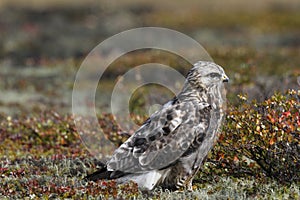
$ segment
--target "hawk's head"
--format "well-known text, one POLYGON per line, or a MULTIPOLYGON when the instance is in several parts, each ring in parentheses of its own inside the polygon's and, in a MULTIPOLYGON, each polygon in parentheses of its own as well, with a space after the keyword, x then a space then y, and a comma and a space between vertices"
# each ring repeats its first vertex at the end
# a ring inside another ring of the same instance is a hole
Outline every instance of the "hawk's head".
POLYGON ((187 79, 187 80, 193 87, 200 88, 210 88, 213 86, 222 84, 224 82, 228 82, 229 78, 228 77, 225 73, 222 67, 212 62, 200 61, 193 65, 195 66, 188 72, 187 79))

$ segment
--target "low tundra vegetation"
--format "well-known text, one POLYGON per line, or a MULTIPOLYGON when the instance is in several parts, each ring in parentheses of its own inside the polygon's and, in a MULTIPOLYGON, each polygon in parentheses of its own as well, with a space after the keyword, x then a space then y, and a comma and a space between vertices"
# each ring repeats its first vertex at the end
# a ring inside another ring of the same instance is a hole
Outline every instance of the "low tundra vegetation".
MULTIPOLYGON (((249 101, 245 95, 239 95, 239 104, 234 106, 228 106, 227 114, 219 139, 196 178, 194 182, 194 192, 178 192, 163 191, 158 188, 151 192, 140 191, 134 182, 123 185, 119 185, 112 181, 85 182, 81 178, 97 169, 99 161, 90 154, 82 143, 71 115, 60 115, 52 111, 47 111, 36 114, 13 117, 1 114, 0 129, 0 180, 1 184, 0 191, 0 198, 20 198, 27 197, 33 199, 70 198, 79 199, 103 198, 107 199, 124 198, 138 199, 147 198, 157 199, 166 198, 192 198, 196 199, 209 198, 216 199, 233 198, 237 199, 254 198, 270 199, 279 198, 287 198, 298 199, 300 195, 299 185, 300 181, 300 97, 300 91, 290 90, 285 93, 277 93, 263 102, 249 101)), ((101 115, 99 119, 99 124, 106 134, 118 147, 129 135, 122 133, 111 115, 101 115)), ((143 117, 139 116, 133 116, 136 121, 142 121, 143 117)))

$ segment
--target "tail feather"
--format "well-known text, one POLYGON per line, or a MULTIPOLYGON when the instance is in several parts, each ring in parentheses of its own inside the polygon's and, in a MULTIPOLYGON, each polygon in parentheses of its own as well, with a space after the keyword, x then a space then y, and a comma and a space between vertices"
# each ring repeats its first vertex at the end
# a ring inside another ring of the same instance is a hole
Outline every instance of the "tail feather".
POLYGON ((107 180, 116 179, 124 176, 128 174, 121 171, 108 171, 106 166, 104 164, 101 169, 91 174, 87 175, 84 179, 84 180, 91 181, 96 181, 102 179, 107 180))
POLYGON ((138 184, 139 188, 143 189, 152 190, 157 186, 163 182, 164 182, 165 179, 167 175, 170 171, 169 169, 165 169, 165 170, 158 171, 156 170, 144 172, 143 173, 129 174, 125 176, 121 177, 117 179, 117 182, 124 183, 124 182, 133 181, 138 184))
POLYGON ((129 181, 133 181, 137 183, 140 188, 151 190, 156 186, 164 181, 167 175, 170 171, 169 169, 161 170, 159 171, 155 170, 142 173, 130 174, 132 173, 125 173, 121 171, 108 171, 106 166, 104 164, 103 167, 99 170, 85 177, 84 180, 91 181, 96 181, 101 179, 108 180, 114 179, 119 183, 124 183, 129 181))
POLYGON ((91 181, 96 181, 102 179, 110 179, 110 176, 112 172, 108 171, 107 170, 106 166, 103 168, 102 168, 99 170, 91 174, 87 175, 84 179, 84 180, 91 181))

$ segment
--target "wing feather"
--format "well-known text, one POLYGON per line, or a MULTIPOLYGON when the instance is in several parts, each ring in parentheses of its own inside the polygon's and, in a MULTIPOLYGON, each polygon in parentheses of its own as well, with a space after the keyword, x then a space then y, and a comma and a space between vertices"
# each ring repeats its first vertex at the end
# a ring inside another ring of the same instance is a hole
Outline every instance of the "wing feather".
POLYGON ((123 144, 117 149, 111 159, 107 163, 107 168, 110 170, 117 170, 125 172, 135 172, 135 173, 153 169, 160 169, 165 167, 174 162, 187 151, 196 138, 199 133, 204 132, 208 125, 207 120, 196 118, 199 116, 199 112, 207 112, 206 114, 209 115, 209 111, 206 111, 210 104, 202 103, 199 106, 195 106, 193 102, 178 102, 176 103, 168 103, 159 111, 155 113, 123 144))

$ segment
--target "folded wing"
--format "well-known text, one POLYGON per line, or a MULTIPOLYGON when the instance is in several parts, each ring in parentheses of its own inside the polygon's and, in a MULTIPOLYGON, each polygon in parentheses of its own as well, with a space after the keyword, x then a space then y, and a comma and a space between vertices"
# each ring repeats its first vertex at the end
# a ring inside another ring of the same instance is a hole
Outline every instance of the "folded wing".
POLYGON ((209 124, 204 120, 199 120, 197 117, 199 110, 199 108, 205 110, 205 108, 209 106, 206 102, 196 107, 192 102, 172 102, 163 107, 161 110, 153 114, 136 132, 136 133, 117 149, 111 159, 107 163, 107 169, 111 171, 121 171, 127 173, 137 173, 155 169, 162 169, 177 161, 189 148, 196 138, 199 133, 199 127, 201 128, 200 132, 204 132, 209 124))

